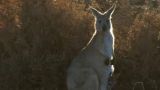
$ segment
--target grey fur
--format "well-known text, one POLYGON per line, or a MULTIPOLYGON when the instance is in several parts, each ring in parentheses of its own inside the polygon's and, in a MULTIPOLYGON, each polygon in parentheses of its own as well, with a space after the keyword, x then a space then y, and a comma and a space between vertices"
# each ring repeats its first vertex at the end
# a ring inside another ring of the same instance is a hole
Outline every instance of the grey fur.
POLYGON ((112 25, 111 18, 112 15, 116 6, 117 5, 113 5, 109 10, 103 13, 99 12, 99 11, 93 8, 90 8, 90 9, 93 14, 95 18, 95 32, 86 47, 84 47, 77 57, 76 56, 70 65, 67 72, 67 84, 68 90, 109 90, 109 79, 112 75, 114 71, 114 66, 112 65, 105 65, 105 62, 108 58, 108 60, 112 60, 113 59, 114 47, 114 38, 112 25))

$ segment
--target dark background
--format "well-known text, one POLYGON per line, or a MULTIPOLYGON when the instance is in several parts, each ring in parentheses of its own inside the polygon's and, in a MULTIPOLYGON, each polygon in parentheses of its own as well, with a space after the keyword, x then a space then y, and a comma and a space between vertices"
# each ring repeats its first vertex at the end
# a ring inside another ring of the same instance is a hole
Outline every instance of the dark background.
MULTIPOLYGON (((66 90, 66 71, 69 64, 72 60, 78 53, 86 44, 88 42, 94 31, 94 17, 86 10, 87 6, 81 1, 76 3, 76 0, 56 0, 58 1, 50 0, 0 0, 0 90, 66 90)), ((159 90, 160 88, 160 43, 160 14, 159 1, 145 0, 118 0, 117 7, 112 19, 113 23, 114 31, 116 39, 115 48, 115 59, 116 61, 115 66, 116 70, 114 74, 114 90, 133 90, 133 88, 136 90, 142 90, 143 87, 146 90, 159 90), (142 88, 140 89, 136 89, 137 88, 142 88)), ((96 8, 102 12, 106 10, 113 4, 114 0, 93 0, 92 6, 96 8)))

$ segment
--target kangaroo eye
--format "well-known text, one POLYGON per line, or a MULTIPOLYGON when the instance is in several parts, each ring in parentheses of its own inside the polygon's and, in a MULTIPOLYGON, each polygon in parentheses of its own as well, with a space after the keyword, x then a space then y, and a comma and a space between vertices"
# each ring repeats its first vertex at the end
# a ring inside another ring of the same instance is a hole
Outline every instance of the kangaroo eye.
POLYGON ((109 20, 106 20, 106 22, 109 22, 109 20))

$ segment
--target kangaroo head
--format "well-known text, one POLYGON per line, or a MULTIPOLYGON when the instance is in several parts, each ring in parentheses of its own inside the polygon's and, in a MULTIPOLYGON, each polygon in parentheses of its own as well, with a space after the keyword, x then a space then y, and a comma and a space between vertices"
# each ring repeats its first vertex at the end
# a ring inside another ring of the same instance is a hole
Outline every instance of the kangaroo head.
POLYGON ((96 32, 109 31, 112 27, 111 18, 114 11, 116 7, 116 4, 114 4, 110 9, 103 13, 102 13, 94 8, 91 7, 90 9, 92 13, 95 18, 95 29, 98 31, 96 32))

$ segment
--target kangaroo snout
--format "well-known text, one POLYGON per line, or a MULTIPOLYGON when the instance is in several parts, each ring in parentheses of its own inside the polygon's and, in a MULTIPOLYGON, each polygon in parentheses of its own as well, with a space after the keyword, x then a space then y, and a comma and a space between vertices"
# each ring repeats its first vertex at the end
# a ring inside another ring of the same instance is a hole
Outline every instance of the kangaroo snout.
POLYGON ((106 31, 107 27, 106 25, 103 25, 102 28, 103 31, 106 31))

